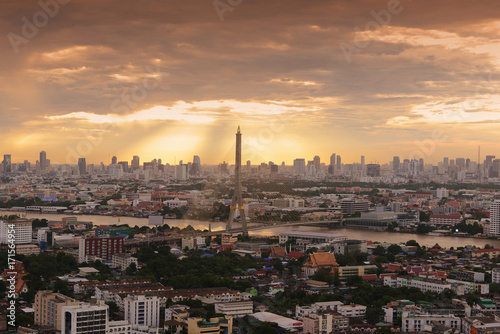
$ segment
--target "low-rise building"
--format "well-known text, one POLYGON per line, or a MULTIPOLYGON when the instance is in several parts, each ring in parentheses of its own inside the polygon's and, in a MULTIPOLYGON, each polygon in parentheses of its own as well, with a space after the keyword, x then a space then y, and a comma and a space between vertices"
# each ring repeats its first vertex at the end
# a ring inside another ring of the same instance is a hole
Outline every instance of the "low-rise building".
POLYGON ((317 252, 319 253, 315 253, 309 254, 308 260, 304 264, 303 268, 305 275, 310 276, 314 275, 319 269, 324 268, 332 269, 333 268, 338 268, 339 266, 337 262, 333 253, 321 252, 317 252))
POLYGON ((337 312, 342 315, 349 318, 361 318, 365 316, 367 307, 363 305, 355 304, 351 304, 353 305, 346 305, 338 306, 337 308, 337 312))
POLYGON ((434 315, 410 315, 404 314, 402 318, 401 332, 415 332, 428 330, 429 326, 436 322, 441 325, 451 328, 455 330, 460 330, 461 326, 461 319, 458 317, 452 315, 448 316, 434 315))
POLYGON ((460 223, 462 219, 462 217, 460 213, 452 213, 448 214, 434 214, 430 216, 430 224, 437 226, 439 226, 448 225, 453 226, 460 223))
POLYGON ((188 334, 221 334, 232 333, 233 318, 227 315, 223 317, 218 317, 210 318, 209 321, 204 320, 201 318, 196 318, 190 317, 187 321, 187 326, 188 334))
POLYGON ((281 328, 288 331, 293 332, 302 332, 303 322, 299 321, 272 313, 268 312, 258 312, 251 315, 254 318, 262 322, 270 322, 275 323, 281 328))
POLYGON ((484 282, 485 280, 485 274, 481 272, 477 272, 465 270, 456 270, 454 271, 453 271, 457 280, 461 281, 474 282, 484 282))
POLYGON ((338 313, 334 311, 325 311, 323 312, 310 314, 303 318, 303 333, 319 334, 322 333, 340 333, 346 331, 349 327, 349 318, 338 313))
POLYGON ((465 334, 484 334, 495 333, 500 332, 500 321, 499 321, 493 317, 486 316, 481 314, 481 315, 469 317, 464 317, 462 320, 462 325, 461 332, 465 334))
POLYGON ((137 268, 138 264, 138 260, 130 254, 126 253, 117 253, 119 254, 114 254, 112 257, 112 265, 115 267, 119 267, 122 271, 126 270, 133 262, 137 268))
POLYGON ((473 250, 471 254, 472 258, 474 258, 481 257, 486 255, 490 258, 492 258, 500 256, 500 249, 498 248, 491 248, 489 249, 481 249, 473 250))
POLYGON ((500 268, 493 268, 492 271, 492 283, 500 284, 500 268))
POLYGON ((215 306, 215 313, 219 313, 229 315, 236 318, 245 316, 253 313, 253 301, 242 301, 238 302, 216 303, 215 306))

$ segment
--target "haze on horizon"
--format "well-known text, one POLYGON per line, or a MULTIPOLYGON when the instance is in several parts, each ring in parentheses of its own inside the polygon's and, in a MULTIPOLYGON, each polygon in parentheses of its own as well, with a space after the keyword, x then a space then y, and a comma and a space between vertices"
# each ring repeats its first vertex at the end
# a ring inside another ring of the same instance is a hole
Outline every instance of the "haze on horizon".
POLYGON ((232 162, 235 130, 241 124, 244 143, 253 150, 251 159, 243 153, 243 160, 292 164, 294 158, 310 160, 318 154, 325 163, 332 153, 340 154, 344 163, 357 162, 362 154, 368 162, 388 163, 395 154, 403 159, 414 157, 436 163, 444 156, 477 158, 477 147, 481 144, 482 160, 485 154, 500 155, 498 124, 500 120, 500 2, 492 0, 473 2, 465 0, 378 1, 232 0, 217 0, 219 14, 214 6, 214 1, 130 0, 41 0, 58 6, 44 24, 42 20, 35 32, 22 27, 35 19, 43 20, 39 1, 4 0, 1 4, 0 26, 5 33, 0 46, 0 110, 1 154, 12 154, 12 162, 35 161, 43 149, 53 163, 76 163, 77 157, 85 157, 88 163, 109 163, 112 155, 126 161, 139 154, 141 162, 159 158, 165 163, 192 160, 193 155, 199 155, 203 164, 216 164, 224 160, 232 162))

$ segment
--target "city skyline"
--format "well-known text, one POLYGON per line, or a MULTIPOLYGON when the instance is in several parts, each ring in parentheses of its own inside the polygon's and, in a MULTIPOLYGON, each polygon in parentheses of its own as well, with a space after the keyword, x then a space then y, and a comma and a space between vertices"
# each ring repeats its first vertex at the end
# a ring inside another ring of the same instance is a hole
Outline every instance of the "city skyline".
MULTIPOLYGON (((350 165, 357 164, 363 166, 373 164, 399 166, 406 162, 416 161, 418 162, 422 161, 427 165, 437 165, 442 164, 448 166, 458 165, 459 166, 467 166, 471 163, 477 164, 478 160, 467 156, 445 156, 436 161, 430 161, 423 158, 407 158, 399 156, 392 156, 392 158, 386 161, 374 160, 366 159, 366 155, 360 155, 357 161, 345 161, 342 154, 334 153, 325 158, 318 155, 311 156, 311 160, 309 157, 296 157, 289 161, 273 159, 265 161, 261 159, 254 160, 246 159, 243 152, 242 158, 247 166, 249 160, 251 165, 258 165, 271 162, 278 165, 294 166, 295 160, 303 160, 304 164, 311 163, 317 168, 321 165, 327 166, 336 165, 350 165)), ((156 157, 150 160, 142 158, 140 154, 136 155, 124 159, 119 158, 115 155, 110 157, 107 161, 93 161, 87 163, 95 165, 103 164, 106 166, 117 164, 130 163, 130 168, 138 168, 143 165, 155 161, 161 164, 168 164, 173 166, 181 164, 191 163, 195 162, 198 166, 205 165, 209 165, 214 166, 222 164, 226 164, 235 165, 231 158, 214 163, 201 163, 202 159, 196 154, 186 159, 177 159, 173 162, 167 161, 161 157, 156 157)), ((40 151, 40 160, 28 160, 20 161, 12 160, 13 154, 3 154, 3 161, 7 160, 9 165, 14 164, 39 164, 41 171, 48 169, 51 165, 73 165, 86 164, 88 159, 82 157, 78 158, 77 162, 72 164, 55 162, 51 164, 51 159, 47 159, 47 151, 40 151)), ((487 153, 480 157, 479 163, 482 165, 486 163, 490 164, 497 159, 496 155, 487 153)))
POLYGON ((77 163, 78 158, 86 158, 87 163, 106 162, 113 156, 129 157, 138 154, 146 161, 161 157, 166 163, 199 155, 205 163, 216 164, 232 154, 234 128, 240 123, 246 139, 263 160, 292 161, 299 156, 309 159, 318 154, 324 162, 335 151, 347 162, 358 161, 361 154, 367 161, 390 161, 394 155, 409 159, 417 153, 428 162, 435 162, 446 156, 477 158, 477 147, 494 155, 500 139, 496 124, 500 121, 499 44, 500 9, 493 0, 476 3, 468 1, 362 1, 342 3, 323 0, 312 2, 293 0, 235 2, 218 7, 212 2, 187 3, 152 0, 139 3, 113 0, 104 3, 87 0, 23 2, 9 0, 2 3, 3 16, 0 23, 6 33, 1 44, 0 111, 4 117, 0 125, 2 154, 12 154, 14 161, 34 160, 41 150, 47 151, 53 164, 77 163))

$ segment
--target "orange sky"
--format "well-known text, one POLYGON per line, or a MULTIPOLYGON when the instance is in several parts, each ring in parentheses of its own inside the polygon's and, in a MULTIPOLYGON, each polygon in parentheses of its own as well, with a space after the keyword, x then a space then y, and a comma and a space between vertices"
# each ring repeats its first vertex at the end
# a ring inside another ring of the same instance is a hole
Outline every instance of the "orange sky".
POLYGON ((237 5, 215 8, 212 1, 130 0, 44 0, 48 5, 45 10, 35 1, 4 0, 1 4, 0 28, 6 33, 0 44, 0 112, 1 154, 12 154, 12 162, 35 161, 43 149, 52 163, 76 163, 77 157, 86 157, 88 163, 109 162, 113 155, 124 161, 138 154, 143 162, 159 157, 165 162, 191 161, 194 154, 199 155, 203 163, 216 164, 224 160, 231 161, 236 125, 241 125, 246 149, 242 158, 257 163, 268 161, 292 163, 295 158, 311 159, 318 154, 325 163, 332 153, 341 154, 344 163, 357 162, 363 154, 368 162, 386 163, 396 154, 402 158, 417 157, 436 163, 444 156, 477 158, 477 147, 481 144, 481 153, 500 156, 498 123, 500 119, 500 4, 495 0, 389 1, 360 0, 356 1, 252 0, 237 5))

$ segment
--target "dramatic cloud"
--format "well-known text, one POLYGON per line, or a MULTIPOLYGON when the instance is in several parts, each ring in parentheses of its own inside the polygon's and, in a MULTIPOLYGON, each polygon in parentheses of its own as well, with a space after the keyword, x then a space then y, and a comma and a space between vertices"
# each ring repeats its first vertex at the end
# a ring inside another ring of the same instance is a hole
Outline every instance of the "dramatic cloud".
POLYGON ((361 154, 369 161, 387 162, 394 154, 406 157, 422 142, 434 140, 435 150, 424 159, 435 162, 445 155, 474 157, 479 143, 483 151, 495 155, 500 135, 495 129, 500 119, 500 6, 493 0, 474 2, 466 0, 311 1, 297 0, 246 0, 226 11, 214 8, 212 1, 128 0, 56 0, 26 1, 6 0, 1 3, 0 29, 5 32, 0 47, 0 105, 3 154, 11 153, 14 161, 33 160, 44 149, 53 162, 74 162, 78 156, 85 156, 90 163, 108 162, 110 154, 127 161, 136 153, 145 161, 158 157, 169 163, 199 155, 205 164, 230 159, 236 126, 241 125, 253 161, 291 162, 298 157, 309 159, 318 154, 325 160, 334 152, 342 155, 344 162, 358 161, 361 154), (444 134, 437 140, 432 136, 437 130, 444 134))

